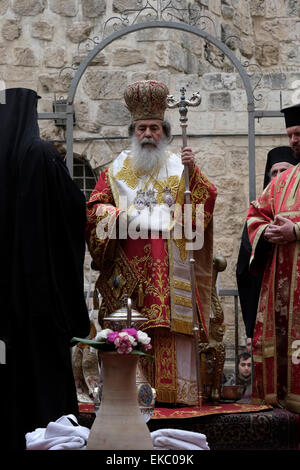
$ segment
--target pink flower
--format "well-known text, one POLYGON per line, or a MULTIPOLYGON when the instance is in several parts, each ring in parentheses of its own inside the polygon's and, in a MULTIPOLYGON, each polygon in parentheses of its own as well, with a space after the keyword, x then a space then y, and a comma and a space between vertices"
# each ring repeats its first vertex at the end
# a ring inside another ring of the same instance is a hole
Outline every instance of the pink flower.
POLYGON ((134 336, 133 336, 126 332, 122 331, 119 333, 119 337, 127 337, 129 340, 132 346, 136 346, 137 345, 137 341, 134 336))
POLYGON ((107 339, 107 341, 113 343, 118 336, 119 334, 118 332, 112 331, 112 332, 108 334, 107 339))
POLYGON ((128 335, 122 335, 124 336, 119 336, 115 338, 114 343, 117 349, 117 352, 120 354, 127 354, 131 353, 133 349, 132 346, 130 339, 129 339, 128 335))
POLYGON ((150 344, 146 344, 143 346, 143 350, 146 352, 152 349, 152 345, 150 344))
POLYGON ((134 328, 126 328, 121 330, 123 331, 121 332, 125 332, 137 339, 138 339, 138 333, 136 329, 134 328))

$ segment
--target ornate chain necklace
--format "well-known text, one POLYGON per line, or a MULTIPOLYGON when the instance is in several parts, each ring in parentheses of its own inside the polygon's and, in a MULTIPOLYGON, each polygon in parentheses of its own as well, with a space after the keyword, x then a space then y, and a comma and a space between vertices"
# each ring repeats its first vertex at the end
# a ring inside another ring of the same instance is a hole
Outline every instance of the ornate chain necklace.
POLYGON ((153 207, 157 202, 156 198, 155 191, 154 189, 147 189, 150 182, 153 176, 152 173, 147 180, 145 182, 143 187, 137 191, 137 193, 134 199, 133 204, 135 208, 138 212, 139 213, 146 207, 148 207, 150 212, 151 212, 153 207))
POLYGON ((146 207, 148 207, 151 213, 153 207, 157 202, 155 192, 155 190, 145 190, 141 189, 139 190, 138 190, 134 200, 133 202, 134 206, 138 212, 139 213, 146 207))
MULTIPOLYGON (((154 182, 152 183, 156 183, 162 188, 163 194, 163 202, 170 207, 175 203, 175 199, 173 195, 172 194, 171 189, 168 185, 164 186, 161 183, 157 178, 155 180, 152 176, 151 179, 154 182)), ((167 182, 169 180, 167 167, 166 166, 167 182)))
MULTIPOLYGON (((156 183, 162 188, 163 192, 163 202, 170 207, 175 203, 175 199, 171 192, 171 188, 167 185, 163 186, 157 178, 158 172, 155 178, 153 174, 151 174, 146 182, 145 181, 144 187, 138 190, 133 202, 133 205, 139 214, 145 207, 148 207, 150 212, 152 211, 153 207, 157 202, 156 191, 153 189, 147 189, 151 180, 154 184, 156 183)), ((167 182, 168 180, 168 171, 166 166, 167 182)))

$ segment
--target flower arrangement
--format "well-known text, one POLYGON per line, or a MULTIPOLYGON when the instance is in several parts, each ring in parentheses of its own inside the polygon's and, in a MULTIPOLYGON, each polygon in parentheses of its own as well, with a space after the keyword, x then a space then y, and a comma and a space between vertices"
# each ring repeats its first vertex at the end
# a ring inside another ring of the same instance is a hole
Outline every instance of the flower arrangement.
POLYGON ((74 337, 72 341, 80 342, 104 351, 114 351, 120 354, 134 354, 149 355, 147 354, 152 348, 151 343, 151 339, 146 333, 134 328, 123 328, 120 332, 112 330, 108 328, 99 331, 93 340, 74 337))

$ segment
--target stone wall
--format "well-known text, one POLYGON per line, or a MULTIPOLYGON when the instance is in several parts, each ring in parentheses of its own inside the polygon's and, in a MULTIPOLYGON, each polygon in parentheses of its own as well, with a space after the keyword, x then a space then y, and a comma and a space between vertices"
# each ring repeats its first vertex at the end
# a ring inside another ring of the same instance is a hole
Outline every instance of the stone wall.
MULTIPOLYGON (((185 86, 188 98, 194 91, 201 91, 202 101, 200 107, 190 109, 188 125, 189 143, 196 152, 199 166, 216 185, 219 193, 215 214, 215 254, 219 250, 227 259, 228 267, 220 277, 220 289, 236 288, 235 271, 241 233, 249 203, 248 170, 247 101, 241 78, 229 59, 213 45, 194 35, 171 29, 148 29, 124 36, 105 47, 91 63, 79 84, 75 101, 76 124, 74 128, 74 152, 87 160, 97 174, 127 145, 127 128, 130 118, 121 98, 126 84, 136 80, 153 78, 164 81, 169 87, 171 95, 179 96, 180 86, 185 86)), ((144 0, 0 0, 0 79, 6 87, 22 86, 36 89, 42 98, 39 103, 39 112, 52 112, 53 98, 66 97, 74 72, 69 66, 76 68, 95 45, 89 38, 96 38, 96 42, 125 25, 125 9, 136 10, 147 4, 144 0)), ((191 19, 200 14, 198 25, 214 37, 225 42, 249 73, 255 96, 256 110, 277 110, 300 100, 300 33, 299 2, 295 0, 207 0, 185 1, 173 0, 175 18, 181 16, 186 7, 191 19)), ((274 146, 287 144, 283 118, 265 118, 256 123, 256 161, 257 193, 261 192, 267 152, 274 146)), ((227 327, 225 339, 229 349, 234 345, 234 323, 233 302, 232 298, 222 298, 227 327)), ((53 121, 40 121, 42 137, 60 142, 64 146, 65 130, 55 126, 53 121)), ((177 110, 168 110, 166 117, 171 121, 174 137, 171 145, 174 150, 180 148, 180 129, 177 110)), ((145 21, 143 14, 132 11, 128 18, 128 24, 145 21)), ((240 342, 243 343, 243 325, 240 317, 240 342)), ((158 2, 152 0, 147 3, 156 7, 158 2)), ((146 14, 155 15, 154 10, 147 9, 146 14)))

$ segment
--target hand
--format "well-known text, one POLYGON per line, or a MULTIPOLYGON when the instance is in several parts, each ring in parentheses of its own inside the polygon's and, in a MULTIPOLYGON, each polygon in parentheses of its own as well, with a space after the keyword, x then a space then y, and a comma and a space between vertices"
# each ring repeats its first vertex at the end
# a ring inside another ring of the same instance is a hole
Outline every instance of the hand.
POLYGON ((269 225, 266 229, 264 233, 264 239, 272 243, 283 244, 295 241, 296 237, 294 231, 294 223, 290 220, 279 215, 274 218, 274 223, 269 225))
POLYGON ((183 165, 187 164, 189 169, 189 175, 191 176, 193 172, 195 165, 195 156, 191 148, 186 147, 181 149, 181 157, 182 163, 183 165))

